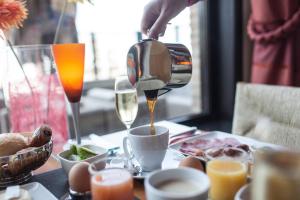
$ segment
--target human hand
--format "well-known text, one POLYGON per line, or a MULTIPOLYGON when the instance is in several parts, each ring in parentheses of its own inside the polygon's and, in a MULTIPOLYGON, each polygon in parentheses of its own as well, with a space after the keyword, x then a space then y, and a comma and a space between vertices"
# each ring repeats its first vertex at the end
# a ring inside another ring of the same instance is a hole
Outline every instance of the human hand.
POLYGON ((166 29, 166 26, 169 21, 176 16, 183 10, 188 6, 186 2, 186 0, 152 0, 145 6, 141 24, 141 29, 144 34, 148 35, 149 38, 158 39, 159 36, 163 35, 166 29))

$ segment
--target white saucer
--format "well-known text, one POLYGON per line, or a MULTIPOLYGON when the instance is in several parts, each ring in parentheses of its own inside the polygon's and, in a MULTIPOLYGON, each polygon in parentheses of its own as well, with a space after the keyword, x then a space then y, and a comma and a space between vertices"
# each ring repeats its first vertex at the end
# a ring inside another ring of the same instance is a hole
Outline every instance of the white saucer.
MULTIPOLYGON (((57 198, 48 190, 41 184, 37 182, 33 182, 31 183, 26 184, 19 186, 23 189, 27 190, 29 193, 32 199, 33 200, 57 200, 57 198)), ((5 189, 4 191, 0 191, 0 194, 5 192, 5 189)))
POLYGON ((252 199, 250 197, 250 185, 248 184, 244 186, 236 193, 234 200, 248 200, 252 199))
MULTIPOLYGON (((177 151, 170 149, 168 149, 166 153, 165 159, 163 160, 162 165, 162 169, 168 169, 177 168, 180 162, 185 156, 177 151)), ((134 179, 144 179, 147 175, 151 173, 152 172, 146 172, 140 171, 142 172, 136 172, 132 175, 134 179)), ((125 166, 124 162, 119 162, 119 167, 123 167, 125 166)), ((114 163, 114 166, 116 166, 118 165, 114 163)))

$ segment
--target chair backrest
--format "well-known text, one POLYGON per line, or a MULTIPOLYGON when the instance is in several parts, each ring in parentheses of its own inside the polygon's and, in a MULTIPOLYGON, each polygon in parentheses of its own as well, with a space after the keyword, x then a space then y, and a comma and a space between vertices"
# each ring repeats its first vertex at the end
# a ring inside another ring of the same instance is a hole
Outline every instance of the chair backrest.
POLYGON ((300 88, 281 86, 275 86, 254 84, 238 83, 236 92, 234 116, 232 133, 251 137, 263 141, 281 145, 296 149, 296 148, 300 148, 300 88))

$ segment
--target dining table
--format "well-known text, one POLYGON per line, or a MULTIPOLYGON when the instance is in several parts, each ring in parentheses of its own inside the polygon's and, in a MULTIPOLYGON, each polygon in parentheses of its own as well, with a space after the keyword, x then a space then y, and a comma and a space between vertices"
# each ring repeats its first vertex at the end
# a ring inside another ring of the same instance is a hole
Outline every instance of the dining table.
MULTIPOLYGON (((178 167, 180 161, 187 155, 180 149, 183 143, 193 144, 192 142, 198 139, 209 141, 211 139, 212 142, 221 141, 233 142, 236 141, 249 145, 255 152, 255 149, 265 149, 286 150, 287 148, 282 146, 260 141, 254 139, 218 131, 201 131, 194 127, 190 127, 167 121, 162 121, 155 124, 158 125, 163 126, 168 128, 170 133, 169 146, 164 160, 162 164, 163 169, 175 168, 178 167)), ((68 178, 66 172, 62 167, 58 155, 60 151, 64 151, 70 147, 70 142, 66 142, 68 143, 54 144, 54 150, 46 163, 38 169, 34 171, 32 176, 28 183, 36 185, 42 184, 50 193, 60 200, 70 200, 69 195, 69 187, 68 178)), ((83 144, 92 144, 100 146, 108 150, 108 154, 111 156, 123 155, 123 141, 127 134, 126 130, 113 133, 105 134, 96 134, 92 133, 82 138, 83 144)), ((144 179, 146 175, 133 175, 134 185, 134 200, 146 200, 146 193, 144 185, 144 179)), ((206 161, 199 158, 205 166, 206 161)))
MULTIPOLYGON (((51 192, 57 199, 62 200, 66 199, 68 195, 68 191, 69 187, 67 175, 65 173, 61 167, 60 169, 60 165, 61 164, 57 163, 57 168, 55 169, 50 169, 50 171, 49 171, 34 175, 30 181, 31 182, 37 182, 41 184, 51 192)), ((143 180, 134 180, 134 191, 135 199, 133 200, 144 200, 145 198, 145 192, 144 187, 143 180)), ((50 158, 48 162, 51 162, 52 167, 54 163, 58 161, 54 160, 56 159, 50 158)))
MULTIPOLYGON (((29 182, 37 182, 41 184, 53 194, 58 200, 67 200, 69 188, 67 173, 62 168, 56 151, 59 149, 69 149, 65 146, 69 143, 64 143, 60 148, 57 143, 54 151, 46 163, 40 168, 34 171, 34 175, 29 182)), ((168 128, 170 133, 170 145, 163 163, 167 163, 169 168, 173 168, 178 166, 179 162, 184 156, 178 149, 183 141, 187 142, 196 138, 219 138, 228 139, 229 134, 227 133, 215 131, 209 131, 211 132, 197 130, 195 127, 190 127, 167 121, 162 121, 155 124, 158 125, 163 126, 168 128), (174 155, 174 160, 167 158, 168 155, 174 155)), ((105 134, 101 135, 97 134, 91 134, 88 136, 82 138, 83 144, 90 143, 97 145, 109 150, 113 148, 113 154, 123 155, 123 140, 127 134, 125 130, 113 133, 105 134)), ((142 200, 146 199, 146 195, 144 185, 144 177, 134 177, 134 196, 135 200, 142 200)), ((277 149, 277 148, 282 149, 279 146, 258 141, 244 137, 230 134, 232 138, 235 138, 244 143, 249 144, 258 148, 263 147, 269 147, 277 149)))
MULTIPOLYGON (((56 155, 55 151, 43 167, 33 172, 35 173, 29 182, 37 182, 41 184, 49 190, 57 199, 62 200, 67 199, 69 187, 67 175, 61 167, 60 163, 56 155)), ((122 152, 123 139, 126 135, 126 131, 120 131, 118 132, 112 133, 99 136, 95 136, 95 134, 90 134, 93 135, 93 142, 94 140, 98 140, 94 138, 94 137, 98 137, 99 141, 96 144, 105 146, 110 147, 108 146, 119 147, 119 152, 122 152)), ((190 127, 182 125, 167 121, 156 122, 156 125, 164 126, 169 128, 170 133, 174 135, 181 133, 190 131, 195 129, 195 127, 190 127)), ((135 200, 143 200, 147 198, 145 198, 144 179, 134 179, 134 192, 135 200)), ((81 141, 89 143, 90 138, 86 137, 81 141)), ((63 147, 56 147, 56 151, 59 149, 63 150, 63 147)))

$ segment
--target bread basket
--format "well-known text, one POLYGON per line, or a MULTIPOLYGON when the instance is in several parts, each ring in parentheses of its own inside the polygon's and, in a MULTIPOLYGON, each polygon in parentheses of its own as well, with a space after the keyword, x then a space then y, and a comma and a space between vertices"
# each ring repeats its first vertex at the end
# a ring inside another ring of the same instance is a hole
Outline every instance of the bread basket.
POLYGON ((39 147, 30 148, 23 151, 19 153, 13 155, 0 157, 0 189, 11 185, 20 184, 26 182, 31 178, 33 170, 37 169, 43 165, 48 159, 52 153, 53 143, 52 138, 49 142, 39 147))

